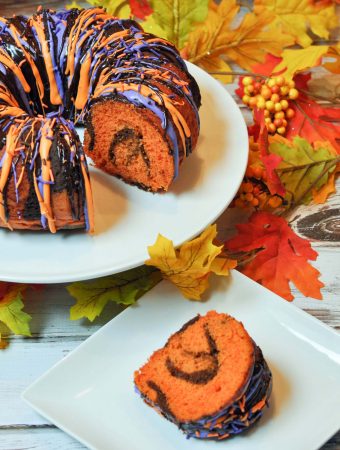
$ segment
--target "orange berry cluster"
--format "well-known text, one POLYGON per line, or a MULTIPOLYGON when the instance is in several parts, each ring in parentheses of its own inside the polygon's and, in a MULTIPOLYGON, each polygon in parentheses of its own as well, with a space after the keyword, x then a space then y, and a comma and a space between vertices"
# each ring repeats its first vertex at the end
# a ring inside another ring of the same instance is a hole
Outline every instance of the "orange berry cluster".
POLYGON ((234 206, 245 209, 248 208, 253 208, 261 210, 274 210, 282 205, 283 199, 277 195, 271 195, 266 184, 267 180, 267 174, 265 168, 259 158, 259 153, 256 144, 254 146, 250 145, 249 158, 244 180, 240 187, 234 202, 234 206))
POLYGON ((253 207, 257 209, 264 210, 269 210, 279 208, 282 204, 282 198, 277 195, 271 196, 268 190, 263 183, 253 180, 245 178, 244 182, 241 184, 236 200, 235 198, 234 206, 244 209, 253 207))
POLYGON ((288 120, 294 117, 295 111, 289 107, 289 100, 294 100, 298 98, 299 93, 295 86, 294 81, 288 81, 282 76, 275 77, 260 81, 250 76, 245 76, 242 81, 244 88, 244 94, 241 100, 252 109, 256 108, 264 110, 264 120, 269 133, 273 134, 277 133, 284 135, 286 131, 288 120))

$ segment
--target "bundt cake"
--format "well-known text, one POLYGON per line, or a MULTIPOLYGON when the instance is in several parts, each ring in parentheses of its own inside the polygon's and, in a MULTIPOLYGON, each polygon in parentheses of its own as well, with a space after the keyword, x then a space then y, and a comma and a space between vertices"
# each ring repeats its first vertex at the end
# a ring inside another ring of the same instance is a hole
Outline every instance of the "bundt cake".
POLYGON ((12 229, 48 229, 52 232, 62 229, 85 228, 92 232, 94 223, 91 189, 84 152, 101 169, 143 189, 154 192, 167 190, 178 173, 179 165, 195 146, 198 140, 200 95, 197 85, 175 47, 165 40, 144 32, 138 24, 131 20, 120 20, 111 16, 102 8, 79 9, 57 12, 40 8, 33 17, 16 16, 7 19, 0 18, 0 145, 1 150, 0 177, 0 226, 12 229), (86 126, 84 149, 74 128, 75 124, 86 126))
POLYGON ((261 417, 271 392, 272 376, 259 348, 252 340, 241 323, 228 315, 210 311, 204 316, 199 315, 188 322, 177 332, 171 336, 163 348, 154 352, 147 363, 134 374, 135 388, 145 401, 167 419, 174 423, 189 437, 222 440, 246 430, 261 417))

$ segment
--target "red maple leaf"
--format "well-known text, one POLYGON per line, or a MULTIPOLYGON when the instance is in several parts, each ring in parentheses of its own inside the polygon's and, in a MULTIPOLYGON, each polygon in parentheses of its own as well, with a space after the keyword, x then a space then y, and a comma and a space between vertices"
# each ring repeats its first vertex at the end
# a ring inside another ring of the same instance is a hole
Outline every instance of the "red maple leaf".
POLYGON ((276 169, 282 160, 282 158, 275 154, 270 154, 269 150, 268 133, 267 129, 264 123, 264 118, 263 111, 256 108, 254 110, 254 124, 247 127, 249 137, 253 136, 254 142, 258 143, 261 160, 265 168, 267 177, 266 184, 271 195, 277 194, 284 197, 286 191, 275 169, 276 169))
POLYGON ((153 10, 150 5, 148 1, 149 0, 129 0, 129 2, 131 10, 132 15, 138 18, 139 19, 143 20, 153 12, 153 10))
POLYGON ((236 94, 242 99, 242 98, 244 94, 244 87, 245 87, 242 82, 243 82, 244 77, 240 75, 238 83, 238 87, 235 91, 236 94))
POLYGON ((289 105, 295 110, 295 116, 289 120, 287 130, 285 137, 291 140, 293 137, 298 135, 306 139, 308 142, 313 143, 316 141, 329 141, 336 151, 340 154, 340 108, 333 107, 325 107, 319 104, 310 97, 305 92, 307 88, 307 83, 310 79, 310 75, 299 75, 293 78, 299 91, 299 97, 289 105))
POLYGON ((318 278, 321 273, 308 263, 308 260, 316 260, 318 254, 312 248, 309 241, 296 235, 290 227, 285 219, 262 211, 253 213, 247 223, 237 225, 238 235, 226 242, 225 246, 229 251, 242 252, 257 251, 255 257, 241 269, 243 273, 279 295, 289 301, 293 300, 289 283, 293 282, 298 289, 305 295, 317 299, 323 299, 320 290, 324 285, 318 278))
POLYGON ((259 146, 260 154, 261 159, 265 167, 267 176, 266 184, 268 188, 271 195, 277 194, 281 196, 285 195, 286 191, 275 169, 278 167, 282 159, 279 155, 274 154, 270 154, 268 149, 269 145, 268 138, 268 132, 263 120, 264 119, 258 117, 261 113, 263 116, 263 111, 255 113, 255 120, 261 122, 260 132, 259 132, 257 141, 259 146))
MULTIPOLYGON (((274 69, 282 60, 282 58, 280 57, 275 56, 269 53, 266 56, 265 61, 262 63, 258 63, 252 66, 252 70, 254 73, 270 77, 271 76, 274 69)), ((275 73, 276 76, 280 73, 275 73)))

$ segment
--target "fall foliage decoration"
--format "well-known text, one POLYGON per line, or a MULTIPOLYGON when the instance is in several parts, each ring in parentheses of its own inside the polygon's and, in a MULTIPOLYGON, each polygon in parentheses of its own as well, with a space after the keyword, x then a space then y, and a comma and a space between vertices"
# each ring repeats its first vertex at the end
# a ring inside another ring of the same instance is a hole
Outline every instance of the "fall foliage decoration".
POLYGON ((333 4, 318 2, 313 2, 309 0, 276 0, 275 2, 271 0, 254 0, 254 10, 255 14, 261 16, 264 12, 269 11, 274 15, 273 27, 279 27, 293 38, 295 43, 303 47, 307 47, 311 45, 313 41, 312 33, 317 36, 323 39, 328 39, 331 30, 339 24, 335 12, 335 5, 333 4))
MULTIPOLYGON (((31 318, 28 314, 23 311, 24 306, 23 299, 24 292, 26 291, 27 287, 26 285, 20 284, 1 282, 0 285, 0 323, 4 324, 7 329, 16 334, 27 336, 31 336, 29 325, 31 318)), ((0 349, 3 349, 7 347, 7 342, 2 339, 2 335, 0 331, 0 349)))
POLYGON ((222 276, 228 276, 229 270, 236 267, 238 261, 220 256, 223 246, 217 246, 213 242, 217 235, 216 225, 211 225, 198 237, 183 244, 179 249, 175 249, 172 241, 159 234, 154 246, 147 247, 150 257, 144 264, 156 267, 161 270, 163 278, 168 280, 175 284, 186 298, 194 300, 200 300, 202 294, 208 287, 208 280, 211 273, 222 276))
POLYGON ((340 160, 340 158, 328 142, 316 142, 313 146, 306 140, 298 136, 294 137, 292 142, 277 135, 270 139, 269 152, 272 155, 276 155, 280 161, 275 170, 284 188, 285 194, 284 198, 287 205, 291 207, 304 203, 309 204, 313 198, 313 192, 318 192, 328 181, 340 160))
POLYGON ((78 282, 70 284, 67 289, 72 296, 76 299, 76 303, 71 307, 70 314, 70 319, 75 320, 86 318, 91 321, 101 314, 108 302, 112 302, 126 306, 136 303, 137 299, 157 284, 162 278, 161 273, 153 267, 142 266, 118 274, 84 282, 78 282))
POLYGON ((289 285, 291 281, 304 295, 318 299, 322 298, 320 289, 324 284, 318 280, 320 273, 307 262, 316 259, 317 254, 312 248, 309 241, 298 236, 292 231, 285 219, 264 211, 260 211, 253 214, 247 223, 237 225, 238 235, 226 242, 225 245, 228 250, 236 252, 255 252, 254 257, 240 270, 246 275, 289 301, 294 299, 289 285))

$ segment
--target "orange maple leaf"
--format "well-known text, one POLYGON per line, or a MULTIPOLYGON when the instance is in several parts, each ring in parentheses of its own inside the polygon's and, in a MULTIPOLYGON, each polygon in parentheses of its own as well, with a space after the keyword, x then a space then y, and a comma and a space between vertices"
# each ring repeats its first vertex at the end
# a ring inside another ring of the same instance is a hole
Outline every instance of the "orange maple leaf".
POLYGON ((255 257, 242 268, 243 273, 279 295, 289 301, 293 300, 289 282, 293 282, 297 288, 305 295, 317 299, 323 299, 320 290, 324 285, 318 278, 321 273, 309 264, 307 260, 316 260, 318 254, 312 248, 309 241, 296 235, 290 227, 285 219, 266 212, 261 211, 253 214, 247 223, 237 225, 238 235, 226 242, 225 245, 228 250, 239 252, 257 251, 255 257))

